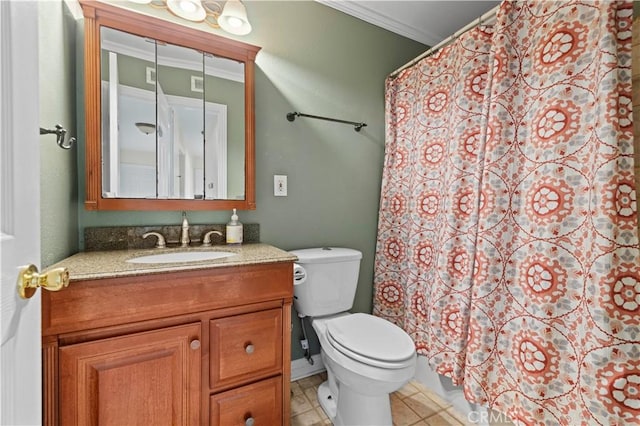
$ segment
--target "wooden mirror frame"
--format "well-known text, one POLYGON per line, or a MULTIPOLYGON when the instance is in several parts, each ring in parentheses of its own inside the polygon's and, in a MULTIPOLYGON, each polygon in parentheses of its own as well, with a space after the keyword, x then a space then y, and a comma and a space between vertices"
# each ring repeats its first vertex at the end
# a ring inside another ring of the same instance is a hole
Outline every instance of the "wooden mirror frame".
POLYGON ((84 15, 85 57, 85 107, 86 115, 85 210, 228 210, 234 208, 242 210, 255 209, 255 127, 254 104, 254 67, 255 59, 260 47, 218 36, 212 33, 198 30, 115 6, 93 0, 80 0, 84 15), (100 28, 103 26, 168 43, 187 47, 243 62, 245 67, 245 200, 213 200, 106 198, 102 197, 101 123, 100 28))

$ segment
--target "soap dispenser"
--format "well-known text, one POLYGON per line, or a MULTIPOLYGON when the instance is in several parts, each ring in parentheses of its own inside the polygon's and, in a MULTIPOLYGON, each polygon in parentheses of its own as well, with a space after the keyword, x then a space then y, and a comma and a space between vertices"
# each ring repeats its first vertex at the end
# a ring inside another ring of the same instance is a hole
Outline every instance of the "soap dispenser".
POLYGON ((238 221, 238 217, 236 213, 236 209, 233 209, 233 213, 231 217, 231 221, 227 223, 226 228, 226 240, 227 244, 241 244, 243 241, 243 225, 238 221))

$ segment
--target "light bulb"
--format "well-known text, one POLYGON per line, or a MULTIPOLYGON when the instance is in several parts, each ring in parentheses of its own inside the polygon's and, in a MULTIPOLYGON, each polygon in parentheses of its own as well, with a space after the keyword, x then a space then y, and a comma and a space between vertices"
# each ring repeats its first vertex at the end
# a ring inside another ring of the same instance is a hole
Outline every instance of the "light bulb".
POLYGON ((227 0, 223 9, 222 13, 218 19, 218 23, 222 29, 232 34, 241 35, 245 35, 251 32, 251 26, 249 22, 244 4, 239 0, 227 0))
POLYGON ((227 20, 227 22, 230 26, 238 28, 242 26, 243 25, 243 21, 240 19, 236 17, 228 17, 227 20))
POLYGON ((186 12, 188 13, 192 13, 196 11, 196 6, 193 2, 186 0, 184 0, 180 2, 180 8, 186 12))
POLYGON ((171 12, 180 17, 191 21, 198 22, 203 21, 206 17, 206 12, 202 6, 200 0, 166 0, 167 7, 171 12))

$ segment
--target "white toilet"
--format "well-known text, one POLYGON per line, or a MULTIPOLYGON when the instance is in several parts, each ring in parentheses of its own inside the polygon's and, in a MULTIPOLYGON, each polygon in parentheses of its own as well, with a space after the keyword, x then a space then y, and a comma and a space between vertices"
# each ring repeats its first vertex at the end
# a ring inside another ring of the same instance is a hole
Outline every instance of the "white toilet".
POLYGON ((311 248, 292 251, 299 259, 294 266, 294 305, 300 317, 308 316, 321 344, 321 356, 327 370, 328 380, 319 386, 318 393, 319 403, 334 425, 392 425, 389 394, 399 389, 414 376, 416 365, 416 353, 413 341, 403 330, 390 322, 368 314, 358 313, 351 314, 347 311, 352 308, 358 280, 361 252, 345 248, 311 248))

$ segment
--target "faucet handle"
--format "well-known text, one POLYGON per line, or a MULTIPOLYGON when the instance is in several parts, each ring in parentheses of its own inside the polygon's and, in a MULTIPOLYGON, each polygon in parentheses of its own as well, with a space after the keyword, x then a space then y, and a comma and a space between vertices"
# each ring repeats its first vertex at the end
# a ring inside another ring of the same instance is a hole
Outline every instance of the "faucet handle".
POLYGON ((165 248, 166 246, 166 242, 164 236, 158 232, 148 232, 144 234, 143 233, 142 238, 146 238, 150 236, 156 236, 157 238, 156 248, 165 248))
POLYGON ((207 232, 204 237, 202 242, 202 246, 207 247, 211 246, 211 236, 212 234, 216 234, 222 237, 223 235, 220 231, 214 230, 207 232))

